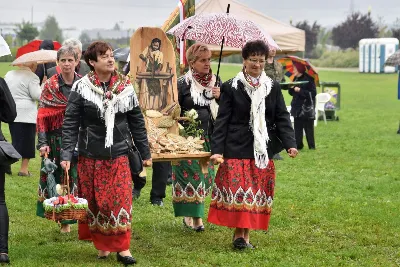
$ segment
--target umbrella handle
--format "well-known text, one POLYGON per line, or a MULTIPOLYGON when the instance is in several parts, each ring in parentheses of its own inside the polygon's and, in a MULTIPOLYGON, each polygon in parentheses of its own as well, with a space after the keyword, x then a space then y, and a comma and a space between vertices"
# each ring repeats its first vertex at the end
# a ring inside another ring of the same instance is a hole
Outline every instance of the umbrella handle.
MULTIPOLYGON (((218 84, 219 78, 220 80, 219 75, 220 66, 222 55, 224 44, 225 39, 223 35, 222 42, 220 52, 218 65, 217 74, 217 78, 214 86, 217 86, 218 84)), ((229 3, 227 7, 227 12, 225 13, 229 14, 230 6, 230 5, 229 3)))

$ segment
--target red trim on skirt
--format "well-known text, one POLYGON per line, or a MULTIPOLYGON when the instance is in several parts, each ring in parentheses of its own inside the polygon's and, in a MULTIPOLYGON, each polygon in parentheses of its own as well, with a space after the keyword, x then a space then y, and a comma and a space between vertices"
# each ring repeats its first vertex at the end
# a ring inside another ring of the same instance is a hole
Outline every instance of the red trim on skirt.
POLYGON ((115 159, 103 160, 92 159, 80 156, 78 161, 79 195, 88 200, 88 211, 87 224, 80 223, 78 229, 79 239, 84 240, 92 240, 96 249, 113 252, 118 252, 126 250, 130 248, 132 197, 131 193, 132 187, 132 179, 130 171, 129 162, 127 156, 122 156, 115 159))
POLYGON ((220 164, 215 180, 208 218, 209 223, 235 228, 243 228, 267 230, 271 213, 274 193, 275 179, 275 167, 272 160, 269 161, 267 168, 263 169, 256 168, 254 159, 225 159, 224 163, 220 164))

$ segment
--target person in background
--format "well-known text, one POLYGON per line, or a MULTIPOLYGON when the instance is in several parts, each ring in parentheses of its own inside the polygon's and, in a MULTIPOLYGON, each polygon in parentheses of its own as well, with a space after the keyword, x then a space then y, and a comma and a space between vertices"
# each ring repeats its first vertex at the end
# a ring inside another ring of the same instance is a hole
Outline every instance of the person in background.
MULTIPOLYGON (((0 264, 6 263, 10 263, 8 252, 8 243, 9 223, 9 219, 8 210, 6 205, 5 194, 5 169, 10 167, 5 165, 0 165, 0 264)), ((4 136, 1 130, 1 122, 10 123, 14 121, 17 116, 17 112, 16 105, 8 87, 4 79, 0 77, 0 141, 6 141, 4 136)))
POLYGON ((233 247, 239 249, 254 248, 250 241, 250 230, 268 230, 274 195, 275 178, 276 174, 272 156, 281 150, 276 147, 283 145, 290 157, 296 157, 297 152, 294 134, 279 83, 267 77, 263 70, 268 52, 268 46, 262 41, 253 41, 245 44, 242 50, 243 68, 236 77, 224 83, 221 88, 222 94, 219 103, 219 111, 216 119, 214 131, 211 140, 211 159, 215 164, 224 158, 224 162, 220 164, 213 189, 208 219, 209 223, 235 228, 233 235, 233 247), (282 144, 278 144, 278 139, 282 140, 282 144))
MULTIPOLYGON (((51 74, 49 74, 48 71, 51 68, 56 66, 56 63, 54 62, 48 62, 50 63, 39 64, 34 72, 39 78, 39 84, 41 85, 45 80, 51 76, 53 75, 51 74)), ((54 50, 54 44, 52 40, 43 40, 39 47, 39 50, 54 50)))
POLYGON ((115 62, 112 52, 112 47, 105 42, 97 41, 90 45, 85 53, 85 60, 91 70, 88 74, 74 84, 69 97, 63 124, 62 135, 61 166, 66 170, 70 170, 72 157, 78 141, 78 157, 79 196, 88 200, 89 205, 87 213, 88 218, 86 224, 80 224, 78 229, 79 239, 91 240, 98 251, 98 259, 106 259, 111 252, 117 252, 117 261, 126 265, 135 264, 136 260, 132 255, 130 251, 132 211, 132 177, 128 157, 128 153, 134 142, 142 157, 144 166, 151 166, 152 162, 144 120, 135 91, 129 79, 115 70, 115 62))
MULTIPOLYGON (((265 74, 269 77, 274 81, 281 82, 285 81, 284 77, 283 68, 281 64, 276 60, 275 61, 276 52, 276 48, 272 47, 271 47, 269 51, 267 59, 264 68, 265 74)), ((282 156, 278 153, 273 156, 273 159, 278 160, 283 160, 282 156)))
MULTIPOLYGON (((75 68, 78 56, 74 48, 70 46, 62 46, 57 52, 57 63, 62 72, 49 77, 44 84, 43 90, 40 99, 37 121, 38 142, 37 147, 39 149, 41 158, 47 155, 49 159, 53 160, 58 167, 53 173, 55 180, 55 184, 64 184, 64 172, 60 165, 60 152, 62 145, 62 126, 65 112, 72 85, 82 77, 75 73, 75 68)), ((36 214, 41 217, 45 217, 44 214, 43 201, 48 198, 53 197, 48 195, 52 188, 48 188, 47 176, 47 172, 41 171, 40 174, 38 193, 37 210, 36 214)), ((77 171, 75 162, 72 162, 70 172, 70 182, 71 194, 77 197, 77 171)), ((61 232, 64 233, 70 232, 70 224, 76 221, 61 221, 61 232)), ((45 166, 42 160, 41 169, 45 166)))
MULTIPOLYGON (((186 74, 178 79, 178 100, 181 107, 181 117, 185 116, 185 112, 195 109, 198 115, 197 120, 201 123, 197 129, 202 130, 201 138, 204 139, 204 150, 208 152, 210 150, 209 143, 209 138, 212 132, 212 125, 210 105, 216 99, 218 100, 220 96, 220 88, 215 85, 218 78, 212 72, 210 64, 211 56, 211 52, 205 44, 194 44, 187 50, 186 54, 190 69, 186 74)), ((202 219, 204 216, 204 200, 211 188, 215 174, 214 167, 211 162, 208 168, 208 174, 203 174, 199 160, 188 160, 180 162, 172 167, 173 204, 175 216, 184 216, 183 223, 185 226, 194 230, 200 232, 205 230, 202 219), (196 192, 195 197, 192 196, 192 192, 196 192)))
MULTIPOLYGON (((78 60, 76 61, 76 65, 74 69, 76 73, 82 76, 86 75, 90 70, 89 66, 87 65, 85 61, 81 59, 82 55, 82 43, 77 39, 71 38, 69 39, 68 39, 63 42, 63 46, 70 46, 74 48, 76 55, 77 53, 78 60)), ((61 73, 61 71, 60 66, 55 66, 49 69, 48 70, 48 77, 54 76, 53 75, 61 73)))
POLYGON ((309 149, 315 149, 314 126, 314 119, 304 118, 300 118, 299 115, 302 109, 302 106, 305 101, 310 101, 310 95, 311 93, 311 98, 315 106, 316 89, 314 79, 305 72, 305 66, 299 62, 293 61, 294 77, 295 75, 294 81, 307 81, 307 83, 299 85, 293 88, 289 88, 288 92, 293 97, 291 103, 291 114, 294 118, 294 125, 295 135, 297 147, 300 151, 304 147, 303 140, 303 129, 305 133, 309 149))
POLYGON ((29 160, 35 157, 36 117, 37 119, 37 102, 40 97, 41 91, 39 79, 34 72, 37 66, 35 63, 27 63, 27 64, 19 66, 19 69, 10 71, 4 76, 16 104, 17 110, 17 116, 14 122, 10 123, 9 127, 12 139, 12 144, 22 157, 21 166, 17 176, 31 176, 29 169, 29 160))

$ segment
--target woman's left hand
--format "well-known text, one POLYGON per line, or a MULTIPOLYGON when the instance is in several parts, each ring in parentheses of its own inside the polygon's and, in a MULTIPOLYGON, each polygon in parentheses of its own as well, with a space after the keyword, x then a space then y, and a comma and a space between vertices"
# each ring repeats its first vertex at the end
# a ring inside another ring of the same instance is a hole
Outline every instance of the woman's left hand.
POLYGON ((220 88, 218 87, 213 87, 212 90, 212 94, 215 99, 219 99, 220 97, 220 88))
POLYGON ((294 87, 294 91, 297 92, 301 91, 300 90, 300 88, 298 87, 294 87))
POLYGON ((298 152, 299 151, 295 148, 289 148, 287 151, 289 156, 292 158, 295 158, 297 156, 298 152))
POLYGON ((146 167, 151 167, 152 165, 152 158, 145 160, 143 160, 143 166, 146 167))

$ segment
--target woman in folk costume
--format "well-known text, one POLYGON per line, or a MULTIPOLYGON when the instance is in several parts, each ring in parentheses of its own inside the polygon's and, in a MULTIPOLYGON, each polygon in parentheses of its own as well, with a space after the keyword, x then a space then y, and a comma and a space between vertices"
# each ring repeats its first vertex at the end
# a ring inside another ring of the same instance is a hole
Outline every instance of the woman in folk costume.
POLYGON ((219 110, 211 140, 212 161, 216 162, 220 158, 224 157, 224 162, 219 166, 213 189, 208 221, 215 224, 235 228, 233 239, 234 247, 240 249, 253 248, 250 242, 250 229, 258 229, 267 230, 273 201, 275 180, 275 168, 272 156, 282 149, 281 144, 286 149, 290 157, 295 157, 297 152, 294 134, 279 83, 272 81, 263 70, 268 52, 268 46, 262 41, 253 41, 247 43, 242 50, 243 68, 236 77, 224 83, 221 88, 223 93, 219 102, 219 110), (278 137, 283 143, 278 142, 278 137))
MULTIPOLYGON (((182 117, 186 111, 193 109, 197 111, 200 124, 199 128, 203 130, 203 136, 205 140, 204 147, 205 151, 210 151, 209 146, 209 136, 211 133, 212 123, 210 119, 211 112, 210 105, 214 102, 219 99, 220 95, 219 87, 214 87, 217 77, 213 75, 210 66, 211 52, 204 44, 194 44, 188 49, 186 53, 190 68, 186 74, 178 79, 178 98, 182 111, 182 117)), ((204 200, 207 193, 211 188, 214 176, 214 166, 210 163, 208 175, 203 174, 198 160, 189 160, 187 161, 180 161, 178 165, 173 166, 173 204, 175 216, 184 216, 183 224, 190 228, 199 232, 204 231, 204 226, 202 220, 204 213, 204 200)))
POLYGON ((93 241, 94 245, 98 251, 98 259, 106 259, 111 252, 117 252, 117 260, 126 265, 137 263, 130 253, 132 197, 132 179, 128 157, 128 151, 132 146, 132 138, 144 161, 144 166, 151 165, 151 158, 144 121, 133 86, 128 78, 115 71, 112 49, 107 43, 99 41, 91 44, 85 52, 85 60, 91 70, 88 74, 74 84, 69 98, 65 115, 62 133, 63 142, 61 154, 61 164, 65 169, 69 169, 72 156, 77 142, 79 155, 78 164, 79 188, 79 196, 87 199, 89 204, 87 224, 79 224, 79 238, 93 241))
MULTIPOLYGON (((44 217, 43 201, 48 198, 56 196, 56 184, 64 184, 64 172, 60 165, 60 152, 62 144, 62 126, 69 95, 73 84, 82 77, 75 73, 75 64, 77 64, 78 56, 72 47, 64 46, 57 51, 57 63, 61 70, 61 74, 56 74, 46 80, 40 99, 37 121, 38 142, 37 147, 42 157, 46 154, 50 160, 54 160, 54 163, 58 166, 52 174, 51 180, 48 180, 48 173, 45 168, 44 161, 42 161, 38 192, 37 211, 37 216, 44 217)), ((71 194, 77 196, 77 173, 75 161, 71 166, 70 172, 71 182, 70 186, 71 190, 71 194)), ((75 223, 75 221, 61 221, 61 232, 70 232, 70 223, 75 223)))

